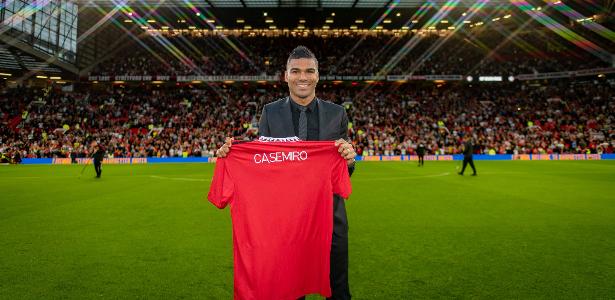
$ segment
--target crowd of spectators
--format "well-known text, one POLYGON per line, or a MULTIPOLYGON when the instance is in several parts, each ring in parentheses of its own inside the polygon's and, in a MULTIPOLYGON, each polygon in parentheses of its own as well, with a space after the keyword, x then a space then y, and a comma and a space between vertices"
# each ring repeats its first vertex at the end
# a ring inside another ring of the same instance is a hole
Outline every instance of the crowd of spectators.
POLYGON ((481 154, 542 154, 565 153, 612 153, 615 140, 615 100, 612 86, 607 85, 579 84, 547 87, 513 86, 493 88, 485 85, 457 87, 445 87, 426 89, 378 87, 364 91, 357 95, 348 94, 346 99, 353 100, 351 137, 360 154, 374 155, 414 154, 418 144, 423 143, 431 154, 456 154, 461 152, 462 136, 471 134, 476 146, 475 152, 481 154))
POLYGON ((129 54, 117 56, 99 65, 91 71, 92 75, 278 75, 283 72, 288 54, 296 45, 304 45, 313 50, 319 59, 319 70, 321 75, 362 76, 387 75, 513 75, 576 70, 613 66, 613 58, 602 59, 572 44, 551 31, 546 29, 516 32, 485 31, 478 33, 464 30, 450 36, 410 34, 397 36, 389 34, 355 34, 322 37, 314 34, 303 36, 281 35, 268 37, 240 35, 198 37, 189 35, 174 36, 170 35, 143 38, 141 42, 147 46, 129 46, 129 54))
MULTIPOLYGON (((473 135, 478 154, 613 153, 615 142, 615 87, 605 80, 595 82, 565 81, 539 86, 528 85, 521 82, 487 84, 449 83, 437 84, 364 83, 356 85, 321 83, 316 96, 345 106, 350 119, 349 136, 360 155, 386 155, 413 154, 418 144, 423 143, 431 154, 459 154, 463 135, 473 135)), ((258 121, 263 105, 287 95, 287 88, 283 85, 211 85, 198 89, 194 87, 115 86, 71 92, 49 89, 24 88, 7 90, 0 96, 0 151, 5 158, 84 157, 89 155, 91 142, 96 141, 106 147, 107 153, 115 157, 151 157, 212 156, 227 135, 249 140, 258 135, 258 121)))

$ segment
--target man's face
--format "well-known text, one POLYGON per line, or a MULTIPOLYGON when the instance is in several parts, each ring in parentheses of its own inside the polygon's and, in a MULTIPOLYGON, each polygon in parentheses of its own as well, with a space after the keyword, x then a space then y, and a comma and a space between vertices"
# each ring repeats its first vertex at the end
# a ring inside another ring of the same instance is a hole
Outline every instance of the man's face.
POLYGON ((291 96, 304 100, 310 100, 315 97, 315 89, 319 79, 319 76, 316 63, 314 59, 304 58, 292 59, 288 62, 285 79, 288 84, 291 96))

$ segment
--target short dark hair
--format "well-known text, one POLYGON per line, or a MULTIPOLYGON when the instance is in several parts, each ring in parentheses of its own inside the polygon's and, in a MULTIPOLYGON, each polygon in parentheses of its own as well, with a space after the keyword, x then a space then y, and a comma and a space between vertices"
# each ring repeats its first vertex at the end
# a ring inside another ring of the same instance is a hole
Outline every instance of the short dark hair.
POLYGON ((316 68, 318 69, 318 61, 316 57, 313 52, 308 49, 307 47, 300 45, 293 49, 290 54, 287 61, 287 67, 291 59, 300 59, 305 58, 312 59, 314 60, 316 64, 316 68))

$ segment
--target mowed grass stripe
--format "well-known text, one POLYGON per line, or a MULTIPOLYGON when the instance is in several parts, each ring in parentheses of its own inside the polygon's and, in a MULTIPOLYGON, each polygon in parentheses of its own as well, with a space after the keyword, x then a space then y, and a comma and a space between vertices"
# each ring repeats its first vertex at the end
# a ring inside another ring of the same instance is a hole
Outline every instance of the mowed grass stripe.
MULTIPOLYGON (((551 299, 608 298, 615 294, 615 199, 615 161, 568 161, 510 162, 476 161, 479 177, 455 175, 459 162, 428 162, 421 169, 412 162, 361 162, 353 176, 353 193, 347 204, 350 226, 350 279, 354 299, 465 298, 485 299, 538 298, 551 299)), ((161 164, 136 166, 104 165, 102 179, 93 179, 93 168, 88 167, 80 179, 81 166, 0 166, 0 296, 8 298, 175 298, 232 299, 232 233, 229 210, 219 211, 205 200, 214 166, 210 164, 161 164)))

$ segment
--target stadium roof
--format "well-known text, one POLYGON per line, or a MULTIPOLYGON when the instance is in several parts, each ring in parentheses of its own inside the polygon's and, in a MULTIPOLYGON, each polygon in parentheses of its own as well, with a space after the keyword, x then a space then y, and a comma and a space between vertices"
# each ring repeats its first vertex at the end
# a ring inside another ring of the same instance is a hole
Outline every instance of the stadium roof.
MULTIPOLYGON (((583 16, 593 16, 610 6, 597 4, 593 6, 581 5, 576 1, 556 0, 541 1, 537 0, 523 1, 523 6, 515 5, 510 0, 433 0, 429 1, 407 0, 160 0, 75 0, 80 6, 80 11, 96 11, 107 17, 107 13, 113 13, 113 18, 123 24, 131 24, 152 29, 230 29, 265 28, 291 29, 297 27, 310 29, 323 28, 348 28, 367 29, 377 27, 390 30, 395 29, 421 27, 434 18, 443 17, 442 26, 447 29, 450 25, 444 23, 454 22, 472 10, 471 18, 463 22, 472 23, 513 16, 514 17, 501 24, 526 24, 531 17, 525 11, 544 8, 544 12, 561 24, 568 24, 571 16, 577 13, 583 16), (563 3, 573 11, 551 8, 555 3, 563 3)), ((608 18, 601 17, 600 22, 606 25, 613 22, 608 18)))
MULTIPOLYGON (((164 0, 160 1, 152 0, 118 0, 114 1, 104 0, 77 0, 78 3, 87 7, 107 7, 121 5, 140 7, 149 7, 153 8, 162 7, 204 7, 227 8, 265 8, 288 7, 330 8, 383 8, 393 4, 396 8, 416 8, 423 5, 426 1, 410 0, 400 0, 396 5, 393 0, 195 0, 191 1, 185 0, 164 0)), ((470 0, 460 0, 456 6, 468 7, 476 3, 476 1, 470 0)), ((485 4, 495 6, 505 4, 509 4, 509 1, 503 0, 491 0, 485 4)), ((437 6, 443 6, 450 1, 440 0, 432 0, 431 3, 437 6)))

